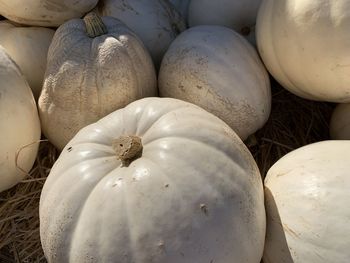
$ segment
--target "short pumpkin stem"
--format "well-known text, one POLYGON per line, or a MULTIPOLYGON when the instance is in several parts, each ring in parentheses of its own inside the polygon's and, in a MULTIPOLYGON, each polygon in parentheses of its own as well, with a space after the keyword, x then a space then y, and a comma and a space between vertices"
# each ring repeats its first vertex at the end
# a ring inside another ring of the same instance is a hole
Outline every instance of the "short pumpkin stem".
POLYGON ((129 136, 123 135, 118 138, 113 140, 112 145, 112 146, 116 153, 118 160, 119 158, 122 162, 123 166, 127 166, 134 160, 140 157, 141 157, 142 152, 143 148, 141 140, 141 138, 137 136, 129 136))
POLYGON ((108 31, 100 16, 94 12, 91 12, 86 15, 85 16, 83 19, 85 23, 87 35, 92 38, 94 38, 108 33, 108 31))

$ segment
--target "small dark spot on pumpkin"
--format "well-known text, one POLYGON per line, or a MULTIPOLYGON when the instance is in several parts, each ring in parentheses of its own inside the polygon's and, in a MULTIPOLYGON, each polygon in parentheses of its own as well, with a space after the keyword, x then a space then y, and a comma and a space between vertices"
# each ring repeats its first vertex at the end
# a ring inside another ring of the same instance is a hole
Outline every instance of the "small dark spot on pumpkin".
POLYGON ((165 187, 168 188, 169 186, 169 184, 165 184, 165 187))
POLYGON ((208 208, 206 204, 200 204, 200 208, 202 212, 206 215, 208 215, 208 208))
POLYGON ((184 86, 184 85, 179 84, 181 85, 178 86, 179 88, 182 92, 186 92, 186 90, 184 86))
POLYGON ((71 152, 73 148, 72 147, 68 147, 67 150, 69 152, 71 152))
POLYGON ((123 147, 123 144, 118 145, 121 147, 123 147))
POLYGON ((199 89, 202 89, 202 86, 199 85, 195 86, 199 89))
POLYGON ((162 241, 159 241, 157 245, 159 249, 164 250, 165 249, 165 245, 164 241, 160 240, 162 241))

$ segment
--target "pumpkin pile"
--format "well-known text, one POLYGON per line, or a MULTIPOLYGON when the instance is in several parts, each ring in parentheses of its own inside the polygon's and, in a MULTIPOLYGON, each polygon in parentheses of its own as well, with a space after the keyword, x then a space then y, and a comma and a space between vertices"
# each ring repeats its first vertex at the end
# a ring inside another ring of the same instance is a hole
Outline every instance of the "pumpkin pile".
POLYGON ((350 44, 349 40, 350 0, 200 0, 69 0, 65 1, 39 0, 0 0, 0 129, 2 133, 0 156, 0 262, 31 262, 202 263, 348 262, 350 237, 348 222, 350 211, 345 204, 350 198, 349 187, 350 139, 350 44))

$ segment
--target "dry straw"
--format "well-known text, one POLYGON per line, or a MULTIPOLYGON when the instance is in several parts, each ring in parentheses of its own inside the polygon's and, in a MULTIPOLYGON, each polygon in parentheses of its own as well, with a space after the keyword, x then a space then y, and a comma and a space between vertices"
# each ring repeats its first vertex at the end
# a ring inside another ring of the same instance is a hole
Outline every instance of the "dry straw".
POLYGON ((39 231, 39 224, 38 209, 41 190, 48 174, 54 162, 58 158, 58 153, 52 145, 47 142, 42 142, 39 151, 35 164, 29 175, 19 184, 11 189, 0 194, 0 262, 4 263, 11 262, 19 262, 23 263, 28 262, 45 262, 40 242, 39 231))
MULTIPOLYGON (((248 146, 257 162, 263 176, 264 176, 271 165, 288 152, 301 146, 314 142, 328 139, 328 125, 331 113, 334 105, 327 103, 307 101, 297 97, 291 94, 275 83, 273 85, 273 103, 272 112, 269 120, 265 126, 247 141, 248 146)), ((41 190, 45 180, 53 164, 58 157, 58 153, 52 145, 47 142, 42 142, 40 148, 39 153, 34 167, 31 172, 24 181, 13 188, 0 194, 0 262, 4 263, 11 262, 45 262, 40 242, 39 229, 38 207, 41 190)))
POLYGON ((274 82, 272 84, 272 109, 270 117, 266 125, 246 142, 255 159, 260 169, 262 176, 264 177, 269 168, 280 158, 292 150, 311 143, 329 139, 329 123, 332 111, 335 105, 331 103, 311 101, 303 99, 292 94, 274 82))

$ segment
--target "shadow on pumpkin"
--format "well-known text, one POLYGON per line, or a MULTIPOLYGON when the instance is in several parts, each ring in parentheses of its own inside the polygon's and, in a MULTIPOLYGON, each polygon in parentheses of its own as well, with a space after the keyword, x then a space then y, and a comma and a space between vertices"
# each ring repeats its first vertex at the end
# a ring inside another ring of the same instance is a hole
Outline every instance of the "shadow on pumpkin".
POLYGON ((276 203, 272 194, 270 190, 266 186, 264 190, 265 194, 265 204, 267 219, 267 227, 263 259, 263 263, 292 263, 294 262, 289 249, 285 234, 285 231, 293 231, 286 226, 285 227, 281 220, 276 203))

